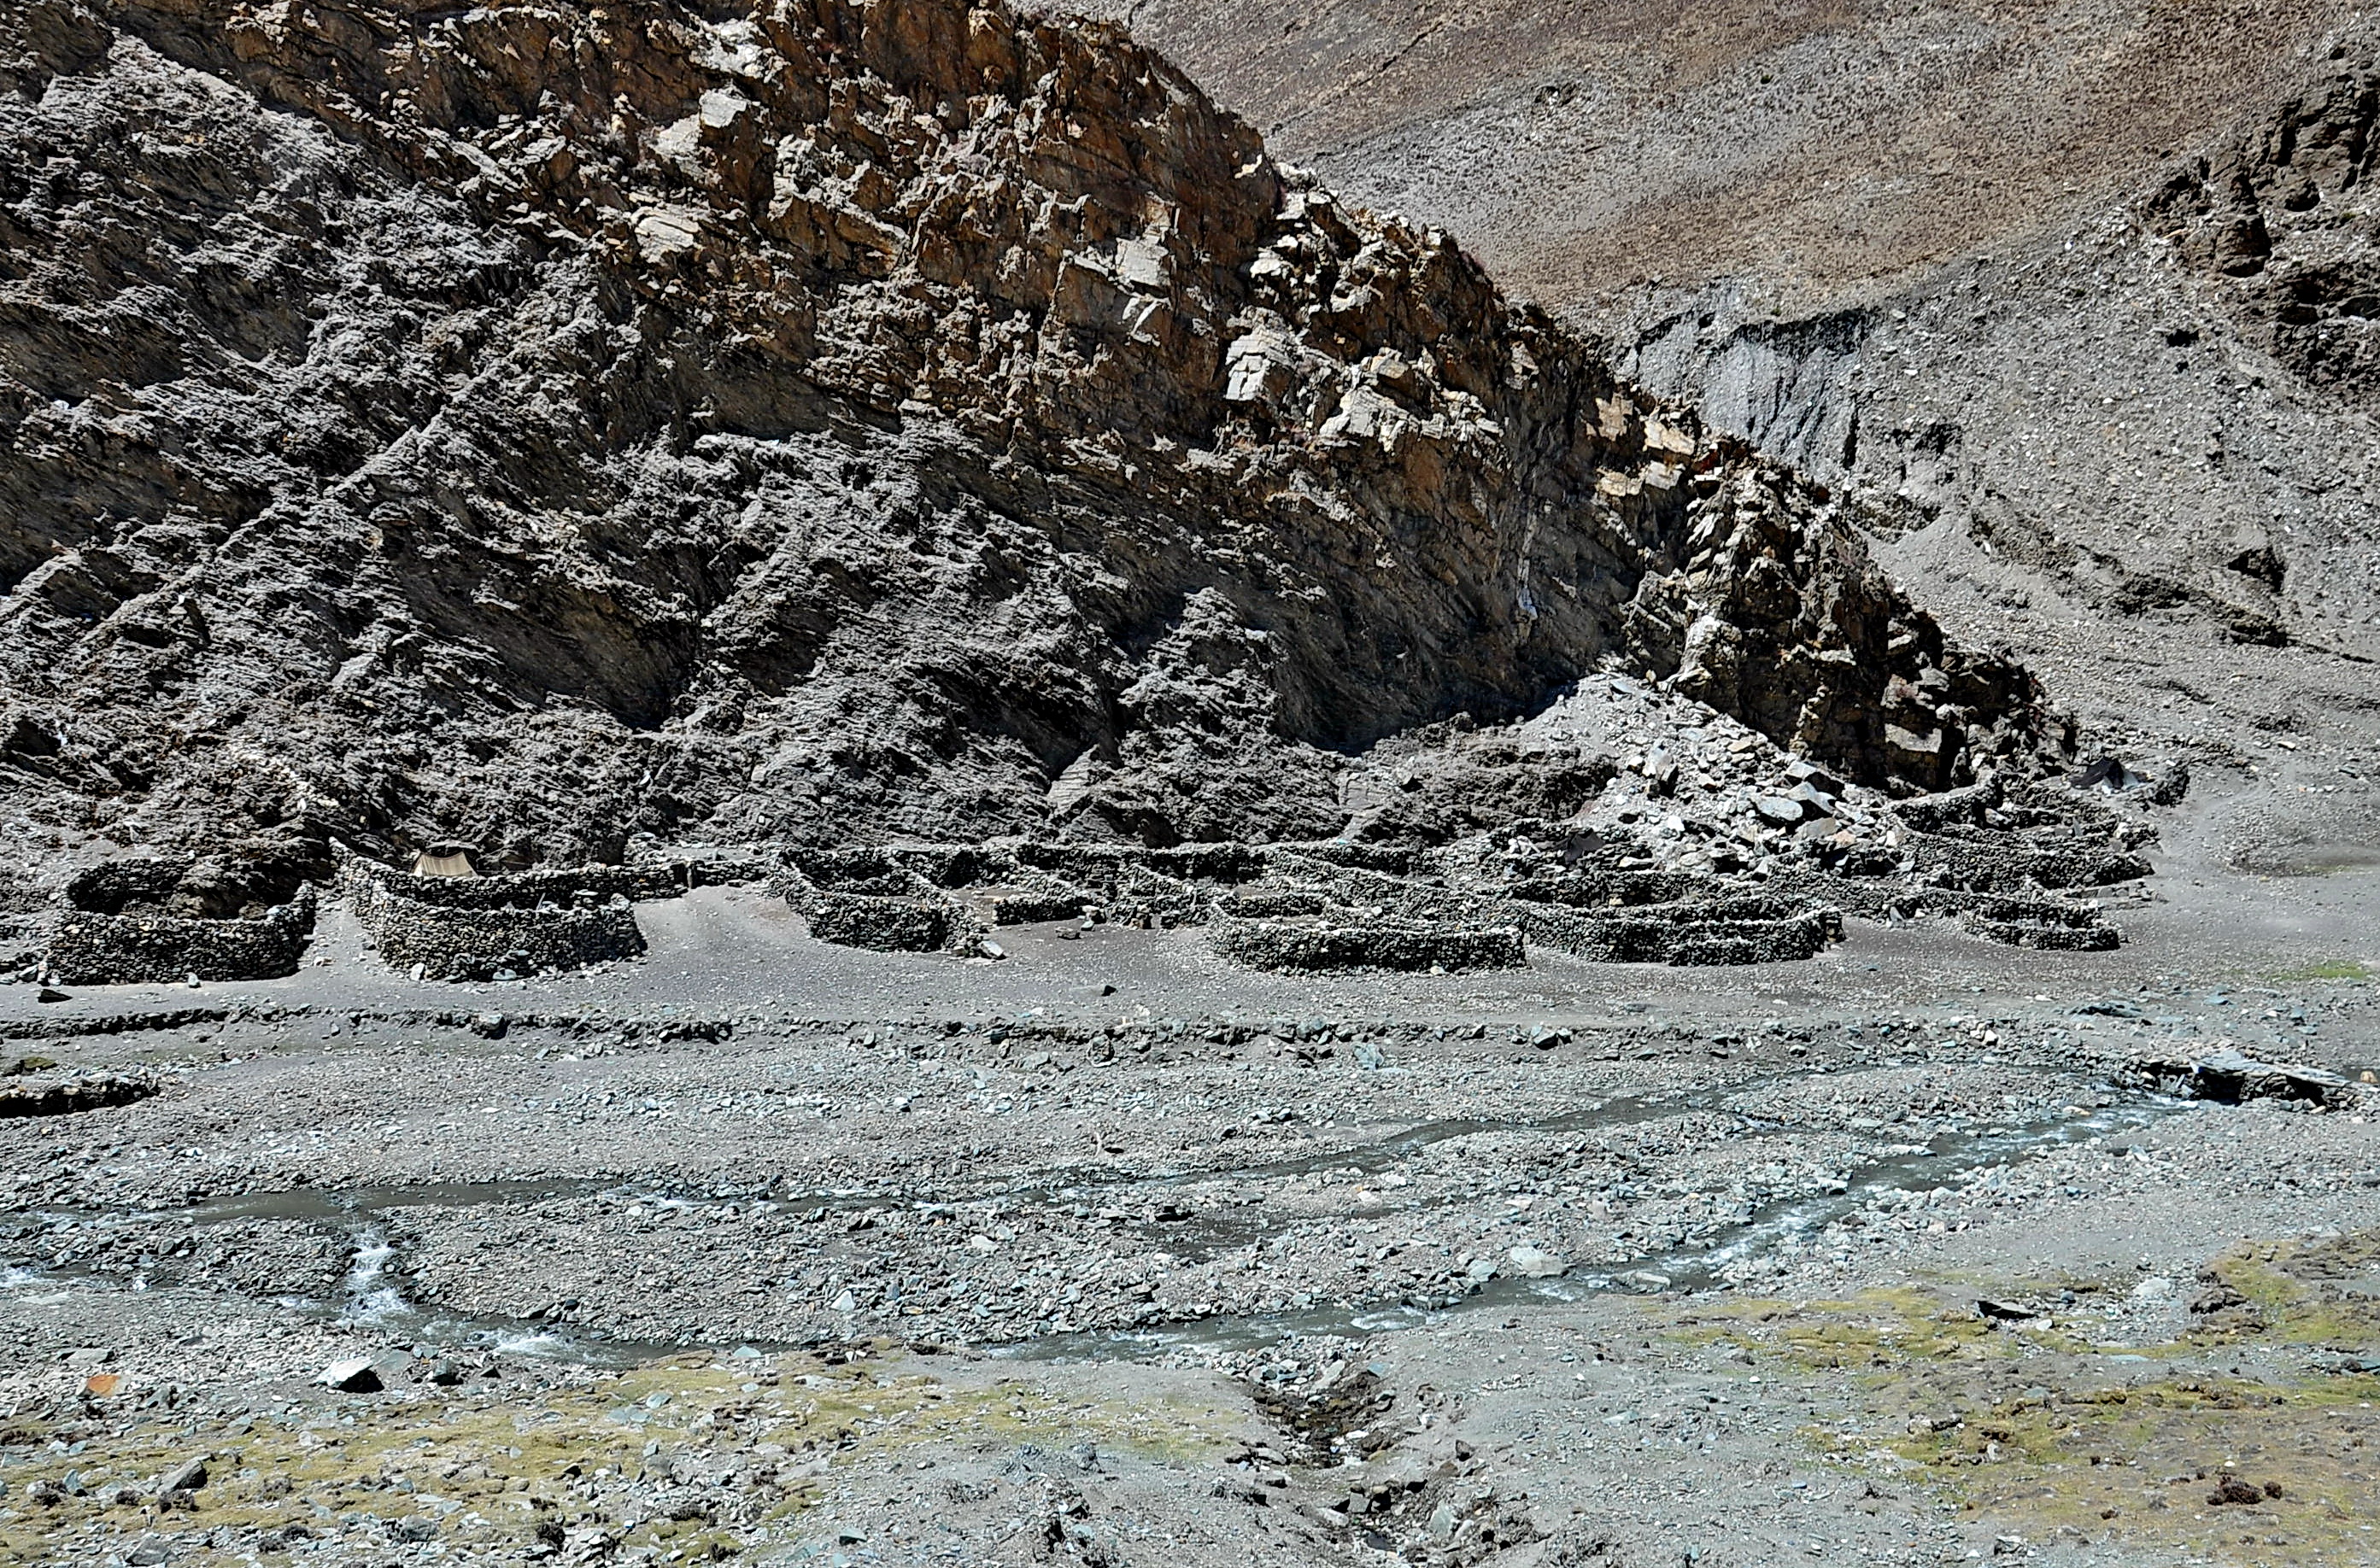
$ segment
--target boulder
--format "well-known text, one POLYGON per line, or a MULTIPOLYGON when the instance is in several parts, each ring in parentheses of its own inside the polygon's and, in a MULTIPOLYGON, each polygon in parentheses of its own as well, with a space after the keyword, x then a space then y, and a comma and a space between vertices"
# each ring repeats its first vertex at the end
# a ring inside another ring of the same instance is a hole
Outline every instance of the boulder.
POLYGON ((382 1391, 383 1384, 370 1357, 357 1357, 333 1362, 317 1376, 317 1382, 335 1391, 348 1393, 372 1393, 382 1391))

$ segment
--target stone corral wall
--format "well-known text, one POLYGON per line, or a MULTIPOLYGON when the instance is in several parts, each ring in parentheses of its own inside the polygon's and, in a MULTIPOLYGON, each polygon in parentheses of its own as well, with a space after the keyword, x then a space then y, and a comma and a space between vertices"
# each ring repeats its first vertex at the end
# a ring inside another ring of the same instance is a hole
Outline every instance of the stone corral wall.
POLYGON ((1995 776, 1972 788, 1895 802, 1866 843, 1839 831, 1840 784, 1805 766, 1800 795, 1760 803, 1778 819, 1807 811, 1818 831, 1775 837, 1755 866, 1663 862, 1661 833, 1611 843, 1569 821, 1525 818, 1449 843, 1374 844, 1345 839, 1266 844, 1193 844, 1168 848, 1016 840, 792 852, 783 885, 822 939, 880 949, 980 952, 996 926, 1074 918, 1156 928, 1206 926, 1220 956, 1269 970, 1469 970, 1521 963, 1525 947, 1544 947, 1594 962, 1736 965, 1809 959, 1842 937, 1845 913, 1892 923, 1941 917, 1985 939, 2041 950, 2104 950, 2120 940, 2089 891, 2136 881, 2150 870, 2140 852, 2155 829, 2065 784, 2008 784, 1995 776))
POLYGON ((1321 914, 1340 924, 1367 910, 1382 919, 1454 929, 1485 924, 1513 928, 1525 942, 1597 961, 1712 965, 1786 961, 1811 958, 1842 935, 1840 911, 1810 896, 1771 894, 1708 874, 1656 871, 1548 871, 1501 885, 1432 886, 1301 854, 1283 853, 1277 862, 1276 881, 1237 894, 1238 906, 1305 912, 1312 900, 1322 899, 1321 914))
POLYGON ((643 954, 646 944, 625 891, 598 892, 624 868, 590 867, 584 874, 557 872, 474 879, 421 878, 363 862, 349 862, 339 874, 339 886, 358 921, 373 937, 383 959, 399 970, 419 967, 424 979, 477 980, 574 969, 643 954), (567 908, 553 896, 572 900, 567 908))
POLYGON ((1617 909, 1584 910, 1556 905, 1519 906, 1517 924, 1531 941, 1598 962, 1651 962, 1682 965, 1729 965, 1795 960, 1811 958, 1841 935, 1841 915, 1834 909, 1784 897, 1735 896, 1683 899, 1617 909))
POLYGON ((315 922, 315 895, 307 887, 291 903, 275 906, 259 919, 220 920, 133 913, 115 914, 76 908, 61 917, 50 942, 45 967, 58 983, 71 984, 175 983, 195 974, 202 982, 251 981, 284 977, 297 972, 315 922))
POLYGON ((1025 841, 1014 846, 1014 856, 1020 864, 1079 880, 1112 881, 1135 872, 1145 872, 1182 881, 1209 881, 1234 884, 1255 880, 1264 874, 1270 862, 1264 847, 1234 842, 1195 843, 1162 849, 1101 844, 1025 841))
POLYGON ((1087 917, 1127 924, 1167 927, 1204 923, 1215 899, 1236 884, 1263 875, 1271 851, 1261 847, 1223 843, 1150 849, 1112 845, 1005 840, 979 845, 897 845, 842 850, 800 849, 789 852, 777 886, 821 940, 878 950, 979 952, 993 927, 1087 917))
POLYGON ((814 937, 835 944, 880 951, 908 952, 943 951, 962 943, 973 930, 963 907, 941 891, 945 885, 964 886, 1008 869, 1005 856, 967 846, 927 846, 831 850, 797 850, 790 856, 783 886, 788 904, 803 914, 814 937))
POLYGON ((1526 960, 1521 932, 1512 928, 1481 929, 1425 923, 1366 921, 1345 923, 1298 924, 1281 921, 1219 918, 1208 923, 1208 938, 1218 955, 1268 971, 1309 972, 1364 970, 1446 972, 1524 967, 1526 960))
POLYGON ((457 909, 532 909, 546 901, 565 907, 589 898, 604 902, 615 897, 639 901, 676 898, 698 887, 742 880, 752 874, 752 868, 733 863, 681 861, 644 865, 597 865, 472 877, 423 876, 374 865, 370 874, 395 894, 419 902, 457 909))
POLYGON ((1971 891, 2058 889, 2091 887, 2137 880, 2151 874, 2151 864, 2139 854, 2084 843, 2030 845, 1986 838, 1911 832, 1903 834, 1901 847, 1912 861, 1916 874, 1946 886, 1971 891))
POLYGON ((941 902, 908 898, 825 891, 817 894, 803 906, 813 935, 823 941, 881 951, 940 951, 949 944, 954 927, 951 910, 941 902))
POLYGON ((2045 899, 1985 898, 1959 911, 1958 918, 1968 931, 2000 944, 2047 951, 2110 951, 2121 945, 2119 930, 2107 924, 2097 908, 2045 899))
POLYGON ((1091 896, 1078 890, 1059 889, 1045 891, 1030 891, 998 896, 992 899, 992 919, 994 925, 1012 925, 1062 920, 1080 916, 1092 903, 1091 896))

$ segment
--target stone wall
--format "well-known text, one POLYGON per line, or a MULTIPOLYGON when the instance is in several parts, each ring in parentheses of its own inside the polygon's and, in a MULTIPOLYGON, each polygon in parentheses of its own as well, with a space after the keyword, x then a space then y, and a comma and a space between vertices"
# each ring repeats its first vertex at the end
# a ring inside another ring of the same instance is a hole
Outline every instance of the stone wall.
POLYGON ((1319 890, 1264 887, 1238 889, 1214 905, 1216 912, 1226 917, 1255 920, 1320 916, 1330 911, 1330 900, 1319 890))
POLYGON ((297 972, 315 921, 315 895, 308 887, 291 903, 273 907, 260 919, 212 920, 147 914, 113 914, 79 909, 62 914, 50 940, 45 967, 57 983, 68 984, 126 984, 178 983, 194 974, 204 982, 251 981, 284 977, 297 972))
POLYGON ((1515 899, 1580 908, 1640 907, 1741 893, 1742 887, 1712 874, 1681 871, 1587 869, 1545 873, 1510 884, 1502 892, 1515 899))
POLYGON ((1345 923, 1302 924, 1278 921, 1217 918, 1208 922, 1208 938, 1218 955, 1264 971, 1303 972, 1362 970, 1453 971, 1524 967, 1526 959, 1521 933, 1512 928, 1490 929, 1381 920, 1345 923))
POLYGON ((1013 852, 1019 863, 1080 880, 1115 880, 1136 869, 1179 881, 1208 881, 1234 884, 1255 880, 1265 874, 1269 857, 1262 847, 1232 842, 1193 843, 1162 850, 1144 847, 1027 841, 1017 845, 1013 852))
MULTIPOLYGON (((601 903, 581 874, 530 874, 530 877, 466 879, 421 878, 363 862, 351 862, 340 870, 339 886, 359 923, 373 936, 382 959, 400 970, 419 968, 423 979, 481 980, 573 969, 643 954, 646 946, 626 892, 615 891, 601 903), (577 907, 564 908, 548 899, 530 907, 431 901, 412 895, 426 885, 479 889, 481 897, 498 890, 488 884, 512 884, 515 898, 527 898, 531 876, 575 898, 577 907)), ((595 873, 625 869, 595 867, 595 873)))
POLYGON ((990 901, 994 925, 1014 925, 1077 918, 1093 901, 1088 895, 1078 891, 1030 891, 996 897, 990 901))
POLYGON ((877 951, 939 952, 963 942, 972 929, 962 908, 940 890, 945 885, 962 886, 985 874, 998 874, 1004 862, 997 853, 965 846, 924 846, 901 849, 871 848, 838 850, 801 850, 789 855, 784 895, 789 905, 803 914, 814 938, 877 951))
POLYGON ((2152 833, 2118 816, 2086 793, 2041 784, 2008 785, 1996 775, 1973 787, 1896 803, 1903 873, 1929 884, 1972 891, 2022 894, 2115 885, 2146 877, 2154 868, 2137 850, 2152 833))
POLYGON ((1530 941, 1597 962, 1644 962, 1691 965, 1743 964, 1806 959, 1841 936, 1840 912, 1784 899, 1736 897, 1597 910, 1516 901, 1512 907, 1520 928, 1530 941))
POLYGON ((951 940, 953 925, 951 911, 942 903, 912 897, 818 890, 797 903, 807 917, 811 935, 820 940, 880 951, 929 952, 942 950, 951 940))
MULTIPOLYGON (((1073 917, 1163 929, 1221 923, 1308 935, 1225 934, 1215 950, 1269 967, 1402 967, 1421 933, 1516 930, 1522 941, 1599 962, 1730 965, 1805 960, 1841 938, 1845 912, 1895 922, 1928 915, 1956 918, 1976 936, 2041 950, 2102 950, 2120 939, 2095 906, 2044 884, 2087 886, 2140 874, 2122 823, 2095 802, 2063 791, 2013 790, 1992 780, 1973 789, 1901 803, 1912 819, 1892 845, 1828 846, 1826 854, 1774 855, 1746 874, 1656 866, 1621 852, 1518 852, 1489 836, 1495 854, 1309 842, 1267 845, 1197 844, 1167 849, 1025 841, 798 851, 788 857, 787 897, 823 939, 880 949, 968 951, 993 926, 1073 917), (1345 932, 1394 934, 1377 942, 1345 932)), ((1480 967, 1468 950, 1416 959, 1417 967, 1480 967)))
POLYGON ((1655 962, 1685 965, 1743 964, 1807 959, 1842 935, 1840 911, 1802 894, 1773 893, 1704 873, 1602 869, 1541 871, 1519 880, 1488 887, 1426 885, 1349 865, 1326 863, 1303 853, 1275 858, 1281 881, 1242 890, 1222 907, 1227 912, 1292 911, 1318 891, 1349 912, 1370 908, 1405 921, 1474 927, 1510 924, 1528 942, 1600 962, 1655 962))
POLYGON ((2121 944, 2119 930, 2103 923, 2096 909, 2038 900, 1990 900, 1960 912, 1961 923, 1972 933, 2002 944, 2042 950, 2112 951, 2121 944))
POLYGON ((1915 884, 1901 876, 1846 875, 1798 868, 1772 874, 1768 886, 1777 894, 1823 901, 1865 918, 1898 922, 1928 915, 1955 918, 1970 933, 1995 942, 2043 950, 2103 951, 2119 947, 2122 937, 2095 903, 2075 901, 2034 887, 2021 895, 1977 892, 1949 886, 1915 884))
POLYGON ((1974 891, 2070 888, 2106 886, 2146 877, 2152 869, 2146 859, 2130 852, 2081 844, 2036 846, 1979 838, 1912 832, 1903 836, 1902 848, 1917 876, 1974 891))
POLYGON ((476 877, 421 876, 379 865, 370 867, 370 875, 397 896, 422 903, 457 909, 532 909, 548 902, 564 907, 590 899, 604 902, 617 896, 636 902, 675 898, 698 886, 743 879, 751 868, 697 862, 676 862, 644 865, 590 865, 476 877))

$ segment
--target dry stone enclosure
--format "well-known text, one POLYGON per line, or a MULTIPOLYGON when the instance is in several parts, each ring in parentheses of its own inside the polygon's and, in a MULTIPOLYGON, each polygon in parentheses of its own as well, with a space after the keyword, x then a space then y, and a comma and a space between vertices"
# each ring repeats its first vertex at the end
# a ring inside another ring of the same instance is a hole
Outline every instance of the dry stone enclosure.
POLYGON ((295 973, 315 923, 315 893, 291 867, 250 864, 235 870, 219 862, 162 857, 105 862, 75 875, 65 887, 66 909, 54 927, 45 967, 55 982, 67 984, 120 984, 269 979, 295 973))
POLYGON ((400 969, 417 969, 424 979, 498 979, 576 969, 640 955, 646 947, 632 907, 637 900, 676 897, 704 880, 703 867, 689 862, 658 866, 594 866, 479 876, 451 874, 418 875, 355 858, 339 868, 338 887, 386 962, 400 969))
POLYGON ((1841 938, 1845 913, 1893 923, 1941 917, 1991 941, 2042 949, 2107 950, 2120 940, 2090 892, 2144 877, 2150 826, 2066 784, 1983 784, 1892 803, 1866 839, 1839 832, 1828 815, 1843 786, 1806 767, 1796 799, 1755 803, 1778 816, 1806 811, 1827 832, 1732 838, 1739 851, 1679 853, 1692 834, 1657 823, 1630 833, 1525 817, 1445 842, 1435 823, 1402 844, 1341 839, 1262 845, 1219 843, 1155 848, 1021 839, 788 852, 777 884, 821 940, 880 950, 997 955, 999 926, 1060 921, 1205 929, 1217 954, 1257 970, 1284 972, 1370 970, 1453 972, 1521 966, 1533 947, 1598 962, 1733 966, 1808 959, 1841 938))
POLYGON ((1308 923, 1287 921, 1215 919, 1209 923, 1209 938, 1216 953, 1255 968, 1271 971, 1307 971, 1373 969, 1444 972, 1520 967, 1526 961, 1521 931, 1512 927, 1474 928, 1440 923, 1376 919, 1338 923, 1327 918, 1308 923))

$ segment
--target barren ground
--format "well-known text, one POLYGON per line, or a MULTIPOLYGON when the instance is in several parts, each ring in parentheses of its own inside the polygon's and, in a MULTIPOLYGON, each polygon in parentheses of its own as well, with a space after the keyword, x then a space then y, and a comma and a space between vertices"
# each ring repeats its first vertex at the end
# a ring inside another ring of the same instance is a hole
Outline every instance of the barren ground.
POLYGON ((133 1106, 5 1124, 13 1421, 0 1539, 18 1561, 615 1559, 994 1562, 1928 1562, 2011 1552, 2065 1562, 2369 1562, 2380 1311, 2373 1307, 2380 1131, 2362 1109, 2171 1100, 2125 1076, 2127 1060, 2242 1049, 2358 1074, 2380 1062, 2368 864, 2284 879, 2232 869, 2242 814, 2271 802, 2218 785, 2168 826, 2156 901, 2124 912, 2116 953, 2026 954, 1932 928, 1867 925, 1811 962, 1701 971, 1537 959, 1523 972, 1297 982, 1225 969, 1194 932, 1023 930, 1000 963, 831 948, 757 889, 717 888, 644 909, 649 958, 573 979, 470 987, 407 983, 366 958, 334 912, 301 977, 246 986, 4 994, 21 1048, 73 1067, 162 1067, 168 1090, 133 1106), (202 1453, 211 1478, 185 1510, 154 1507, 161 1473, 202 1453), (334 1393, 316 1375, 343 1357, 372 1357, 381 1392, 334 1393), (2226 1475, 2279 1495, 2211 1506, 2226 1475))

